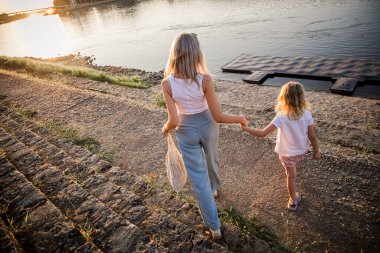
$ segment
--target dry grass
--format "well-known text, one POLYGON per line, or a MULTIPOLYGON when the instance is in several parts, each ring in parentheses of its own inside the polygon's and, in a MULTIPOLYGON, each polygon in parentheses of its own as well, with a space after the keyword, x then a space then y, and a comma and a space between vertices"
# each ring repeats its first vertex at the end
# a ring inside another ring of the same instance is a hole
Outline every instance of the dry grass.
POLYGON ((79 230, 82 235, 87 242, 91 242, 93 240, 92 235, 93 231, 93 227, 87 224, 82 227, 83 226, 79 225, 79 230))
POLYGON ((0 149, 0 156, 5 157, 6 157, 6 153, 1 147, 0 149))
POLYGON ((29 224, 28 214, 27 212, 21 224, 17 225, 15 223, 13 217, 10 217, 6 216, 6 218, 7 224, 13 234, 16 234, 22 232, 26 230, 29 224))
POLYGON ((166 108, 166 103, 163 96, 162 92, 158 92, 160 93, 154 93, 155 103, 155 104, 157 107, 166 108))
POLYGON ((93 80, 134 88, 139 88, 143 89, 148 87, 148 85, 138 77, 134 76, 116 76, 110 75, 104 72, 100 71, 87 67, 73 66, 69 66, 61 63, 49 62, 44 62, 32 59, 0 56, 0 68, 11 70, 21 70, 41 76, 49 74, 57 74, 57 73, 71 76, 87 78, 93 80))

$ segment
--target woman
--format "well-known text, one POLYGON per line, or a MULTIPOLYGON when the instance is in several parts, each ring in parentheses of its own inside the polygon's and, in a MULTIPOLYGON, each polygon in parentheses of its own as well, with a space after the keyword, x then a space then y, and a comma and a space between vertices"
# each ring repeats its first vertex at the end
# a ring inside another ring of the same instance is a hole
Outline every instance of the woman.
POLYGON ((162 90, 167 107, 168 119, 162 130, 164 135, 176 127, 177 141, 183 157, 184 163, 188 173, 205 225, 210 228, 211 234, 214 239, 221 239, 220 223, 217 212, 216 204, 213 195, 217 196, 217 191, 220 187, 220 182, 218 174, 219 165, 217 149, 219 134, 219 127, 218 123, 239 123, 243 125, 247 125, 248 121, 247 117, 242 115, 232 115, 223 113, 220 105, 217 99, 212 79, 209 73, 196 35, 187 33, 183 33, 174 38, 171 48, 168 61, 164 73, 165 77, 162 81, 162 90))

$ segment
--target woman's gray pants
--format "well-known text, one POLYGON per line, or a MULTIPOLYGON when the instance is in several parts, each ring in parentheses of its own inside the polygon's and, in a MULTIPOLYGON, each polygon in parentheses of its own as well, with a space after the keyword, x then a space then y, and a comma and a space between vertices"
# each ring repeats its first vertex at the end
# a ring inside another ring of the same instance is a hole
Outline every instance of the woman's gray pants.
POLYGON ((176 133, 178 143, 192 186, 196 198, 201 212, 202 217, 206 226, 214 230, 220 229, 220 222, 218 216, 216 204, 213 195, 213 191, 220 189, 220 180, 218 175, 219 167, 219 163, 217 151, 219 135, 219 125, 213 119, 209 111, 209 109, 200 113, 189 115, 179 115, 179 124, 176 133))

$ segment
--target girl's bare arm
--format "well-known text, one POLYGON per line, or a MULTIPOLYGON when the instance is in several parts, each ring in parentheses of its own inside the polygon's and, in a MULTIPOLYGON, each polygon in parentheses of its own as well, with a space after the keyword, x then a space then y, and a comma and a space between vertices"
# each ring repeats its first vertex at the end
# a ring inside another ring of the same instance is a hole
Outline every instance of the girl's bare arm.
POLYGON ((314 125, 310 125, 308 128, 308 137, 311 143, 313 150, 314 154, 314 158, 319 159, 321 155, 320 153, 319 144, 317 138, 316 139, 315 129, 314 125))
POLYGON ((276 126, 274 124, 270 123, 264 129, 260 129, 250 128, 247 126, 241 125, 241 129, 249 133, 259 137, 264 137, 268 135, 273 132, 276 128, 276 126))
POLYGON ((211 76, 208 74, 204 74, 203 82, 203 86, 205 94, 209 109, 214 120, 219 123, 240 123, 246 125, 249 123, 249 122, 246 116, 242 115, 234 115, 223 113, 220 105, 217 98, 211 76))

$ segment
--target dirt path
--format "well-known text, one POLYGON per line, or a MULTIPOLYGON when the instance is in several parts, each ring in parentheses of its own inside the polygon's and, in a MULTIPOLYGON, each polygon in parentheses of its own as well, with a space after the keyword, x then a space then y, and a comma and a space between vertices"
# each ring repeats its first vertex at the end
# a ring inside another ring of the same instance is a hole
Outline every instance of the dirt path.
MULTIPOLYGON (((308 154, 299 171, 298 182, 304 198, 302 204, 297 212, 291 213, 286 210, 287 194, 285 188, 285 176, 274 152, 274 135, 267 139, 258 139, 241 132, 237 126, 222 126, 221 131, 220 150, 222 189, 218 204, 226 208, 232 206, 249 218, 256 218, 270 228, 286 246, 294 250, 310 252, 358 252, 362 249, 366 252, 378 252, 380 248, 379 240, 380 236, 380 175, 379 136, 380 106, 378 101, 359 98, 345 97, 325 93, 307 92, 307 97, 320 127, 318 133, 322 143, 323 157, 320 161, 313 161, 308 154)), ((97 82, 72 78, 65 78, 59 81, 49 81, 23 77, 3 72, 0 76, 0 95, 7 96, 5 101, 24 109, 32 109, 38 112, 37 119, 59 119, 84 134, 89 135, 100 141, 103 149, 114 152, 116 163, 139 175, 154 174, 165 175, 164 162, 166 143, 159 132, 166 118, 165 110, 155 107, 153 93, 159 91, 159 86, 144 90, 113 86, 97 82)), ((274 115, 273 108, 277 92, 276 88, 220 81, 215 84, 224 111, 236 113, 246 113, 260 126, 267 124, 274 115)))

